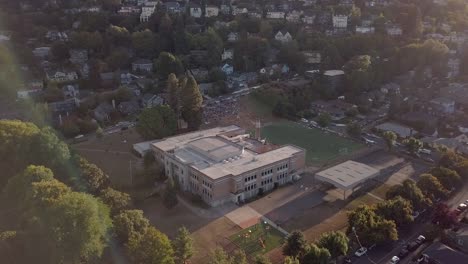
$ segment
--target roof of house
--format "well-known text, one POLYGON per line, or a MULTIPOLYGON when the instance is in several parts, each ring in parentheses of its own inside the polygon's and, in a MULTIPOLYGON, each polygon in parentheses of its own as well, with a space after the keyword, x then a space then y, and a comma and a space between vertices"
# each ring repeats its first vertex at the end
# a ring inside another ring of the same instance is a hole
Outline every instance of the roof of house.
POLYGON ((375 127, 375 128, 386 131, 391 131, 395 133, 401 137, 404 138, 411 136, 417 132, 417 131, 409 127, 398 123, 390 122, 385 122, 387 123, 383 123, 375 127))
POLYGON ((139 59, 135 61, 131 64, 152 64, 152 61, 148 59, 139 59))
POLYGON ((337 76, 344 75, 344 71, 340 70, 328 70, 323 73, 326 76, 337 76))
POLYGON ((424 251, 425 254, 428 255, 431 260, 434 260, 438 262, 436 263, 443 264, 466 263, 468 263, 468 255, 467 255, 449 247, 439 242, 435 242, 424 251))

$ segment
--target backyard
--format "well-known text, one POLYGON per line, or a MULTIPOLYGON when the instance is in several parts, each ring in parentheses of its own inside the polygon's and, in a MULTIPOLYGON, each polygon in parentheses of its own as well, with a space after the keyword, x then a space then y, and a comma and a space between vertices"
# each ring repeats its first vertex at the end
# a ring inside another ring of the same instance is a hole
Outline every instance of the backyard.
POLYGON ((292 144, 306 149, 306 161, 308 165, 317 165, 337 158, 337 157, 350 154, 364 147, 364 145, 355 142, 320 130, 315 128, 309 128, 293 122, 283 121, 281 122, 274 122, 263 127, 261 131, 261 137, 266 139, 267 141, 277 145, 292 144))

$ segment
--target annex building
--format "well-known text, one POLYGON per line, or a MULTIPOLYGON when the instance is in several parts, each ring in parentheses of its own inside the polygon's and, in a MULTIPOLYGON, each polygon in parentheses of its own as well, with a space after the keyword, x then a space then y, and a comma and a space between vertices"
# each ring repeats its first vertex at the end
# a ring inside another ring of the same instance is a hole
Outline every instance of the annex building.
POLYGON ((198 195, 209 205, 216 206, 229 202, 239 203, 292 181, 294 175, 301 173, 305 165, 305 150, 292 145, 286 145, 275 148, 265 145, 261 142, 250 137, 245 130, 235 125, 219 127, 171 137, 152 143, 151 146, 156 156, 164 165, 166 175, 177 181, 183 190, 198 195))

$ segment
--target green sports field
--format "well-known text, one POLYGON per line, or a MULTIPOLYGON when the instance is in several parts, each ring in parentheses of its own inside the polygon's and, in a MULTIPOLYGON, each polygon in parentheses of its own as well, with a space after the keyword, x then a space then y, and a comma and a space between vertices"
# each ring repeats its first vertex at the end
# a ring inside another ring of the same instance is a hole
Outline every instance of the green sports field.
POLYGON ((306 149, 306 160, 308 165, 317 165, 334 159, 342 155, 346 155, 364 147, 364 145, 345 138, 340 137, 336 135, 327 133, 315 128, 308 128, 293 122, 284 121, 270 124, 262 128, 261 137, 274 144, 282 145, 287 144, 293 144, 306 149))

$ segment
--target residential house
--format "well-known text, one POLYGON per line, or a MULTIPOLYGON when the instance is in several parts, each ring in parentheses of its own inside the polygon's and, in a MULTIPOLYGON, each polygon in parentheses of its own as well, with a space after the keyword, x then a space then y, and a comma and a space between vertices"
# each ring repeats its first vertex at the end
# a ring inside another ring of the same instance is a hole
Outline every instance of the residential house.
POLYGON ((127 85, 131 83, 132 81, 132 75, 128 72, 122 72, 120 75, 120 83, 124 85, 127 85))
POLYGON ((230 32, 227 37, 227 41, 230 42, 235 42, 239 40, 239 33, 235 32, 230 32))
POLYGON ((171 14, 177 14, 181 12, 182 10, 180 3, 175 1, 170 1, 172 2, 166 2, 163 4, 167 12, 171 14))
POLYGON ((52 71, 47 71, 46 73, 46 77, 48 81, 56 82, 60 83, 61 82, 67 82, 74 81, 78 79, 78 76, 76 72, 74 71, 66 71, 54 70, 52 71))
POLYGON ((291 41, 292 40, 292 36, 291 35, 288 31, 284 31, 280 30, 280 32, 279 30, 275 36, 275 40, 276 40, 282 43, 287 43, 291 41))
POLYGON ((58 31, 56 30, 51 30, 47 32, 45 38, 52 42, 57 41, 68 41, 68 37, 67 33, 58 31))
POLYGON ((74 98, 78 97, 80 93, 79 92, 79 86, 77 85, 66 85, 62 87, 62 91, 64 96, 64 98, 68 99, 69 98, 74 98))
POLYGON ((444 115, 453 114, 455 111, 455 101, 451 99, 444 97, 440 97, 434 99, 430 101, 431 108, 435 111, 437 115, 444 115))
POLYGON ((354 5, 353 0, 340 0, 339 2, 339 6, 350 7, 352 7, 354 5))
POLYGON ((307 10, 303 13, 302 18, 302 20, 304 24, 310 25, 314 24, 316 16, 316 15, 315 11, 311 10, 307 10))
POLYGON ((206 5, 205 12, 205 16, 208 17, 217 17, 219 14, 219 8, 217 6, 209 5, 207 7, 206 5))
POLYGON ((262 11, 257 8, 249 8, 248 11, 248 17, 251 18, 258 18, 258 19, 262 18, 263 14, 262 15, 262 11))
POLYGON ((199 82, 206 80, 208 78, 209 72, 207 69, 201 68, 193 68, 195 69, 190 69, 189 71, 194 78, 199 82))
POLYGON ((455 101, 456 107, 456 108, 461 110, 468 109, 468 88, 466 85, 458 83, 452 83, 447 87, 442 87, 440 90, 440 96, 446 97, 451 99, 455 101))
POLYGON ((344 71, 340 70, 328 70, 323 73, 323 78, 326 84, 326 85, 332 93, 336 93, 341 91, 344 79, 345 74, 344 71))
POLYGON ((37 47, 39 48, 35 48, 32 52, 35 57, 39 57, 43 59, 47 58, 49 56, 51 47, 37 47))
POLYGON ((231 6, 232 5, 224 3, 224 0, 220 7, 220 13, 224 15, 230 15, 232 11, 231 6))
POLYGON ((273 64, 272 66, 268 67, 261 68, 259 71, 260 74, 265 75, 272 76, 283 75, 289 73, 289 66, 285 64, 273 64))
POLYGON ((116 12, 120 15, 125 16, 129 16, 137 14, 141 12, 141 8, 140 7, 132 6, 123 6, 116 12))
POLYGON ((234 69, 232 65, 225 63, 227 64, 224 64, 221 68, 222 71, 227 75, 229 75, 233 73, 234 71, 234 69))
POLYGON ((289 22, 300 22, 301 20, 302 14, 303 16, 303 11, 301 10, 292 10, 286 14, 286 20, 289 22))
POLYGON ((303 2, 303 5, 306 6, 312 6, 317 4, 317 0, 300 0, 300 2, 303 2))
POLYGON ((460 65, 461 63, 459 58, 450 58, 448 61, 448 67, 449 71, 448 73, 448 77, 455 77, 459 75, 460 67, 460 65))
POLYGON ((106 73, 101 73, 99 74, 102 86, 108 86, 106 87, 113 86, 115 84, 116 80, 115 81, 115 76, 114 72, 104 72, 106 73))
POLYGON ((269 19, 284 19, 286 14, 284 13, 286 12, 280 11, 267 11, 266 18, 269 19))
POLYGON ((34 98, 39 96, 43 93, 43 89, 41 88, 24 88, 26 89, 18 90, 17 93, 17 98, 19 99, 23 99, 34 98))
POLYGON ((122 102, 118 105, 117 109, 118 107, 119 112, 125 115, 133 115, 137 114, 140 110, 140 107, 137 100, 132 100, 130 101, 122 102))
POLYGON ((70 98, 62 101, 54 102, 48 104, 48 107, 51 112, 55 114, 64 113, 70 113, 75 111, 79 105, 79 100, 76 98, 70 98))
POLYGON ((205 50, 191 50, 190 53, 190 61, 194 63, 196 65, 203 65, 206 61, 207 55, 208 57, 208 52, 205 50))
POLYGON ((73 49, 69 51, 70 58, 69 59, 69 60, 71 63, 81 65, 88 61, 88 51, 84 49, 73 49))
POLYGON ((333 15, 332 19, 333 23, 333 27, 336 29, 346 29, 348 25, 348 16, 344 15, 333 15))
POLYGON ((248 14, 248 9, 246 7, 242 7, 232 6, 232 14, 235 16, 244 14, 248 14))
POLYGON ((303 51, 302 53, 305 59, 306 63, 311 64, 320 64, 321 62, 321 53, 316 51, 303 51))
POLYGON ((145 108, 150 108, 165 104, 164 103, 164 99, 161 97, 157 95, 149 93, 145 94, 144 93, 142 100, 142 106, 145 108))
POLYGON ((101 122, 105 121, 109 121, 111 113, 115 112, 116 111, 112 105, 110 103, 106 102, 102 102, 95 108, 93 112, 94 116, 95 119, 101 122))
POLYGON ((139 59, 133 62, 132 63, 132 70, 135 72, 152 72, 153 70, 153 64, 151 60, 145 59, 139 59))
POLYGON ((400 26, 392 24, 390 24, 386 26, 386 31, 387 35, 394 36, 401 36, 403 32, 400 26))
POLYGON ((230 59, 232 60, 234 55, 234 50, 232 49, 224 49, 224 50, 221 56, 222 61, 224 61, 230 59))
POLYGON ((190 16, 196 18, 201 18, 202 16, 202 8, 197 4, 191 3, 189 8, 190 16))
POLYGON ((89 79, 90 68, 88 64, 89 63, 86 63, 82 65, 79 70, 80 74, 83 79, 89 79))
POLYGON ((355 32, 358 34, 373 34, 375 32, 375 28, 371 26, 356 26, 355 32))
POLYGON ((316 23, 323 26, 325 25, 329 25, 330 21, 332 21, 332 13, 327 11, 321 11, 316 14, 315 24, 316 23))
POLYGON ((141 23, 146 22, 148 21, 151 16, 152 16, 156 9, 157 2, 148 2, 141 8, 140 21, 141 23))

